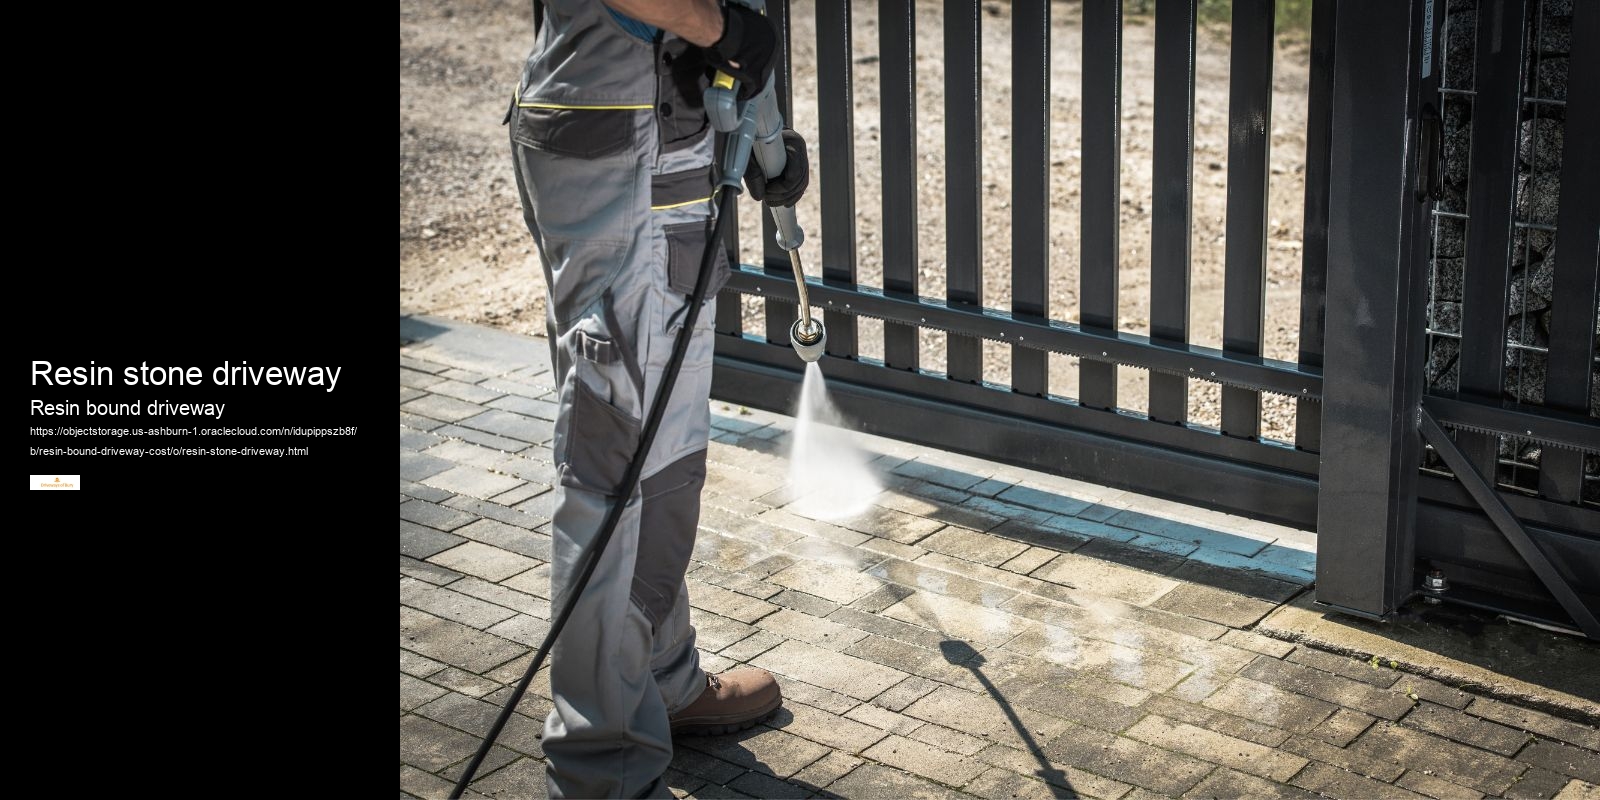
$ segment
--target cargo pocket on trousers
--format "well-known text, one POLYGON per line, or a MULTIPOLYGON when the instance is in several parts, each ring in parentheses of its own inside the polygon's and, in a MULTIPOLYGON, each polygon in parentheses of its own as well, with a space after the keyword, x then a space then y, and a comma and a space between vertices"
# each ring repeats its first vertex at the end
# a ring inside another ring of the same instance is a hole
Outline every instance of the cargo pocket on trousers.
MULTIPOLYGON (((671 289, 684 295, 693 295, 701 264, 712 228, 712 221, 708 220, 668 225, 663 228, 667 242, 668 282, 671 289)), ((715 258, 705 294, 706 299, 716 298, 717 292, 728 282, 731 272, 725 249, 716 245, 715 258)))
POLYGON ((632 145, 634 126, 632 109, 561 109, 520 107, 513 136, 519 142, 537 150, 584 159, 594 159, 624 151, 632 145))
POLYGON ((580 335, 579 352, 575 354, 575 373, 569 429, 565 445, 566 464, 560 478, 562 486, 589 490, 610 496, 618 495, 628 465, 635 455, 641 436, 641 422, 617 407, 591 387, 591 381, 606 381, 598 367, 617 357, 611 342, 580 335))

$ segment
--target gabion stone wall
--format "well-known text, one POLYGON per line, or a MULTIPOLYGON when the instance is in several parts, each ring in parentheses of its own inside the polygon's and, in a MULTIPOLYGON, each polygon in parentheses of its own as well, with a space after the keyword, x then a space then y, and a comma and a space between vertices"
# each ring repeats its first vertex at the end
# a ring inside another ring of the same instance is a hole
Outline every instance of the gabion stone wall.
MULTIPOLYGON (((1534 9, 1521 115, 1509 291, 1504 385, 1507 399, 1539 405, 1544 401, 1553 271, 1558 255, 1555 242, 1564 131, 1573 0, 1541 0, 1534 9)), ((1449 0, 1442 33, 1444 62, 1440 102, 1444 125, 1445 197, 1436 205, 1428 314, 1430 334, 1426 378, 1428 388, 1454 392, 1459 386, 1459 345, 1469 183, 1478 0, 1449 0)), ((1538 445, 1503 439, 1501 482, 1530 488, 1537 485, 1538 445)), ((1597 370, 1590 399, 1590 415, 1600 416, 1600 374, 1597 370)), ((1599 477, 1585 482, 1585 500, 1600 502, 1599 477)), ((1590 477, 1600 473, 1600 457, 1589 456, 1584 470, 1590 477)))

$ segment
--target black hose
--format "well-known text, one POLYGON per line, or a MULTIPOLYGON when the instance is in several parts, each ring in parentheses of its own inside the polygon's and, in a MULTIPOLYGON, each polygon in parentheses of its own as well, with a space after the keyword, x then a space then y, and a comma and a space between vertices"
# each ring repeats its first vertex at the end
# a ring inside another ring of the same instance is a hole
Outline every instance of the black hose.
POLYGON ((619 495, 611 505, 597 535, 585 548, 580 557, 581 570, 530 665, 449 796, 451 800, 459 800, 527 689, 571 615, 618 523, 623 512, 637 485, 694 332, 699 314, 705 298, 709 275, 722 239, 724 222, 732 213, 738 192, 722 186, 717 217, 703 255, 683 326, 678 334, 641 434, 639 446, 623 478, 619 495))

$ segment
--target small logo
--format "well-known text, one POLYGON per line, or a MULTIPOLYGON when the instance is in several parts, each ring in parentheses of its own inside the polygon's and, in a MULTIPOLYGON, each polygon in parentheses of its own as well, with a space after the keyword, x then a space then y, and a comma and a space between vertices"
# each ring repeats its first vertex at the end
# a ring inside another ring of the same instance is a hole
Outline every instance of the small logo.
POLYGON ((80 490, 80 475, 30 475, 30 490, 80 490))

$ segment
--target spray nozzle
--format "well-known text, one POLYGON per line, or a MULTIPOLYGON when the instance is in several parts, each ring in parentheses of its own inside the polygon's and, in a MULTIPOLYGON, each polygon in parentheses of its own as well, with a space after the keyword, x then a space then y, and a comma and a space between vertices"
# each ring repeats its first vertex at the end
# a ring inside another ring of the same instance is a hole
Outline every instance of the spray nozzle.
POLYGON ((797 354, 803 361, 810 363, 818 361, 823 354, 826 342, 826 330, 820 321, 808 317, 795 321, 790 330, 791 344, 797 354))

